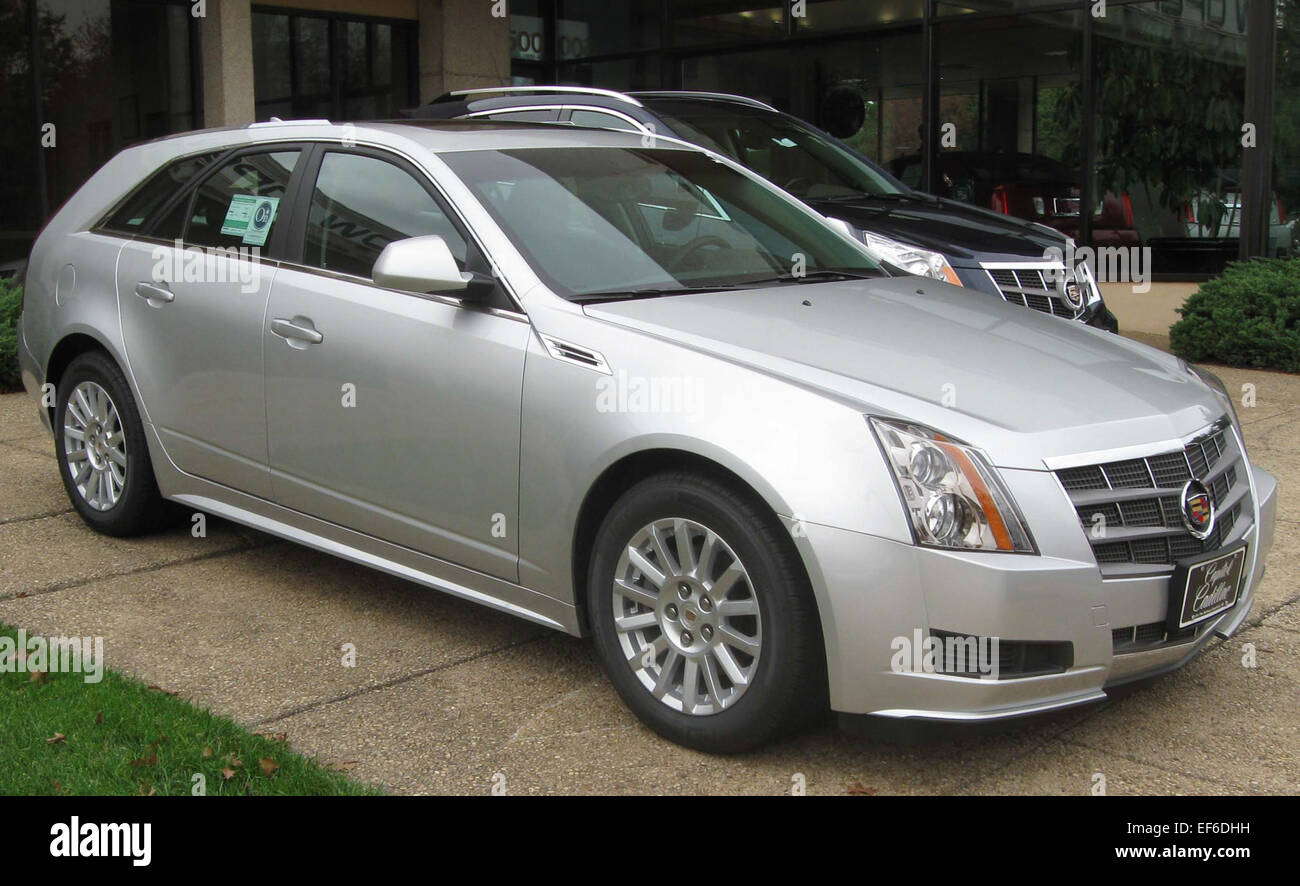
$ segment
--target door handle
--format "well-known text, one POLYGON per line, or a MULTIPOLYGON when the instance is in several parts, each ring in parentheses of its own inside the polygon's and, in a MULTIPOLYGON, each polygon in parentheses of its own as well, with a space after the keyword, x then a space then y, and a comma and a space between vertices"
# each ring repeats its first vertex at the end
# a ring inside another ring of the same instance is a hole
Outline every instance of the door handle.
POLYGON ((315 329, 310 319, 302 317, 295 317, 291 319, 283 318, 274 318, 271 323, 271 329, 274 334, 287 340, 291 345, 296 341, 308 344, 320 344, 323 340, 323 335, 315 329))
POLYGON ((151 303, 158 302, 173 302, 176 295, 163 285, 159 285, 148 281, 139 281, 135 287, 135 294, 151 303))

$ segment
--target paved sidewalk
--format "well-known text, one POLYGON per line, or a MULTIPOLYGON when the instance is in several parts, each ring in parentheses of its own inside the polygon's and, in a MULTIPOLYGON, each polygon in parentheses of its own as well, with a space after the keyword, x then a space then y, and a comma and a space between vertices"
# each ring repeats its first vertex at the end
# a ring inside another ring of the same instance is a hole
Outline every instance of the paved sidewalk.
POLYGON ((1252 459, 1279 476, 1282 488, 1276 543, 1249 624, 1229 644, 1219 643, 1183 669, 1121 700, 980 734, 950 730, 913 745, 845 736, 829 725, 754 754, 720 759, 679 748, 648 732, 622 707, 586 643, 228 523, 210 519, 206 539, 193 539, 186 528, 139 540, 115 540, 92 534, 71 511, 56 472, 51 443, 23 395, 0 396, 0 620, 38 634, 104 635, 108 664, 257 728, 286 733, 293 747, 324 762, 352 764, 354 776, 402 793, 486 793, 501 774, 508 793, 788 793, 795 773, 803 773, 809 793, 1089 793, 1094 772, 1105 774, 1109 793, 1300 793, 1300 493, 1300 376, 1222 369, 1231 390, 1254 383, 1258 405, 1241 411, 1252 459), (342 667, 340 646, 356 644, 357 667, 342 667), (1256 645, 1258 668, 1241 666, 1244 643, 1256 645))

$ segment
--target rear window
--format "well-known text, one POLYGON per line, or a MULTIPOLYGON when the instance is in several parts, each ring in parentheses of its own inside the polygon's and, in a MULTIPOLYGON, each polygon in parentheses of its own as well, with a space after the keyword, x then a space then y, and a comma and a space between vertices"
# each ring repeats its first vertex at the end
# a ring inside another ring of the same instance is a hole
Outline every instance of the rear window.
POLYGON ((168 165, 148 179, 119 206, 100 226, 109 230, 131 234, 146 230, 171 197, 181 190, 203 170, 217 159, 221 152, 209 153, 183 158, 168 165))

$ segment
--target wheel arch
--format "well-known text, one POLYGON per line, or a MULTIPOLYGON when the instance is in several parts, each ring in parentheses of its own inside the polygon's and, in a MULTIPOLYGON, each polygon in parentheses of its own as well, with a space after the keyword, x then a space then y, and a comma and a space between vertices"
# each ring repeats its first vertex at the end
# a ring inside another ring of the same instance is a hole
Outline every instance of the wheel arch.
MULTIPOLYGON (((68 367, 78 356, 91 351, 100 351, 113 360, 130 381, 125 364, 105 341, 90 332, 79 329, 66 334, 55 344, 45 365, 44 383, 53 385, 57 388, 64 373, 68 367)), ((56 406, 52 403, 47 409, 52 424, 55 418, 54 413, 56 406)))
MULTIPOLYGON (((670 470, 687 470, 699 472, 725 484, 742 494, 751 497, 775 520, 780 521, 785 503, 760 477, 752 481, 708 456, 690 450, 668 447, 656 447, 625 454, 607 466, 590 486, 579 508, 572 536, 572 585, 578 620, 583 634, 589 633, 587 576, 599 526, 619 497, 638 482, 654 474, 670 470)), ((792 542, 792 547, 811 588, 811 575, 801 550, 792 542)))

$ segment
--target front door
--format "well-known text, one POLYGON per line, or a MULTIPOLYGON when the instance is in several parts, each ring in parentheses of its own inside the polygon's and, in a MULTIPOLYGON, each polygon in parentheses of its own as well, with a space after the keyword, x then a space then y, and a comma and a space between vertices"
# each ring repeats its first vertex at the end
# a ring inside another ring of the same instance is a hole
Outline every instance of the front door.
POLYGON ((305 215, 299 264, 281 267, 272 288, 264 330, 269 458, 275 499, 286 507, 508 580, 517 580, 518 465, 523 365, 530 328, 524 319, 437 296, 426 296, 380 288, 369 279, 373 263, 388 241, 432 234, 442 235, 463 267, 471 246, 421 172, 398 159, 374 152, 342 150, 324 151, 307 204, 297 210, 305 215))

